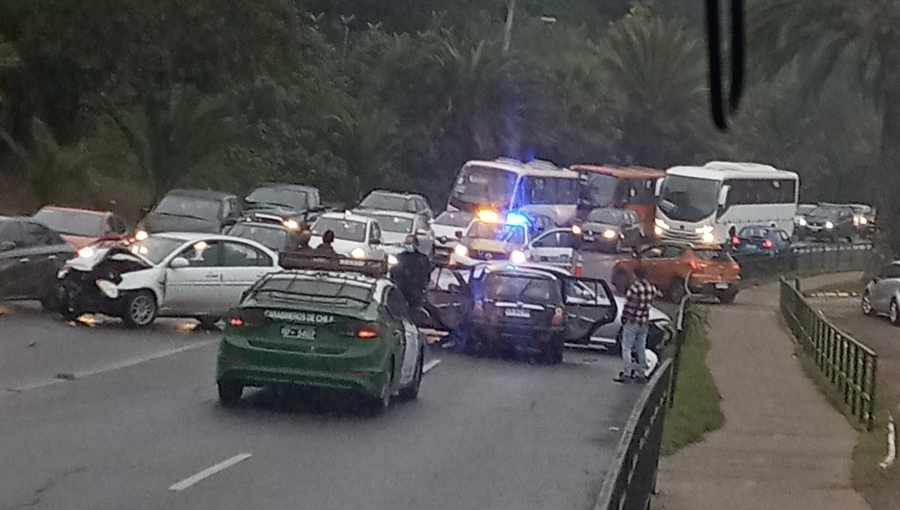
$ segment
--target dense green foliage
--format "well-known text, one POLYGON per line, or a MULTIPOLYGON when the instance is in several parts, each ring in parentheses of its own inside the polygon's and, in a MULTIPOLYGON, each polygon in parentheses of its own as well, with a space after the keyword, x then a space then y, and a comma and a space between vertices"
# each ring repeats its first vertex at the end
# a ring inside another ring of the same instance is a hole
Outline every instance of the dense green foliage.
MULTIPOLYGON (((883 120, 900 107, 886 83, 896 84, 896 31, 871 32, 890 2, 866 0, 867 12, 854 17, 856 31, 833 21, 851 12, 849 0, 829 0, 827 10, 812 0, 765 0, 751 6, 753 64, 747 98, 731 133, 716 133, 708 116, 701 2, 657 1, 518 0, 509 51, 502 50, 507 4, 505 0, 395 0, 269 0, 121 1, 114 4, 97 0, 1 0, 0 5, 0 185, 28 186, 33 208, 40 201, 61 201, 94 205, 149 203, 171 186, 199 186, 241 191, 259 182, 272 180, 315 183, 329 199, 353 201, 373 186, 422 190, 441 205, 460 165, 469 158, 534 155, 561 163, 590 162, 664 166, 705 162, 712 158, 762 161, 802 173, 804 200, 870 200, 879 189, 900 189, 883 163, 900 145, 883 120)), ((24 194, 5 188, 3 196, 24 194)))

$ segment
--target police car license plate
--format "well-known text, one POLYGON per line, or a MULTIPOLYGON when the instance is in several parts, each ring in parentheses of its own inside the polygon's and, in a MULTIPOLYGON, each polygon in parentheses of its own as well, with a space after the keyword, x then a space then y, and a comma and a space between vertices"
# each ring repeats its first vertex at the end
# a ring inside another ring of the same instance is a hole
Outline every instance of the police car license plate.
POLYGON ((729 287, 730 286, 726 283, 717 283, 715 287, 718 289, 727 290, 729 287))
POLYGON ((513 308, 509 308, 505 310, 505 314, 507 317, 522 318, 531 318, 530 311, 526 309, 513 308))
POLYGON ((281 333, 284 338, 304 340, 312 341, 316 339, 316 327, 290 326, 286 326, 281 329, 281 333))

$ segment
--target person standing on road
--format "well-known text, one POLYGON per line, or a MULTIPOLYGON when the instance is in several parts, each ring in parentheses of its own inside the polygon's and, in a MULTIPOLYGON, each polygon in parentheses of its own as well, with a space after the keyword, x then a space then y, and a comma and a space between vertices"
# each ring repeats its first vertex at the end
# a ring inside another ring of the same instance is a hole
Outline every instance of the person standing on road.
POLYGON ((418 239, 411 234, 405 239, 404 251, 397 256, 397 264, 391 271, 391 277, 406 299, 414 317, 418 317, 424 304, 424 298, 431 273, 431 263, 428 256, 420 252, 418 239))
POLYGON ((647 280, 647 270, 643 267, 637 267, 634 272, 636 279, 626 291, 622 319, 623 326, 622 330, 621 351, 623 362, 623 370, 614 380, 618 382, 624 382, 628 379, 643 382, 647 380, 644 372, 646 368, 646 343, 649 330, 649 319, 650 309, 655 298, 661 295, 660 291, 647 280), (638 361, 634 361, 635 354, 638 361))
POLYGON ((322 243, 313 250, 313 252, 316 256, 333 257, 337 256, 332 244, 335 239, 335 234, 331 229, 324 232, 322 239, 322 243))

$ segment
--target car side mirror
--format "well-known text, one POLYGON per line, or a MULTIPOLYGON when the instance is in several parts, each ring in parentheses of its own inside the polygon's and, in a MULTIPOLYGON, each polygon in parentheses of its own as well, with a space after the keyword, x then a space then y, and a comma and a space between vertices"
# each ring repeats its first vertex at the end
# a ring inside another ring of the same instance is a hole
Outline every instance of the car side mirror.
POLYGON ((150 210, 151 210, 150 206, 142 206, 141 205, 140 210, 144 216, 145 215, 149 214, 150 210))
POLYGON ((190 265, 188 260, 183 257, 177 257, 170 262, 170 268, 175 269, 179 269, 188 267, 190 265))
POLYGON ((16 243, 12 241, 3 241, 0 245, 0 251, 9 251, 13 250, 17 247, 17 243, 16 243))

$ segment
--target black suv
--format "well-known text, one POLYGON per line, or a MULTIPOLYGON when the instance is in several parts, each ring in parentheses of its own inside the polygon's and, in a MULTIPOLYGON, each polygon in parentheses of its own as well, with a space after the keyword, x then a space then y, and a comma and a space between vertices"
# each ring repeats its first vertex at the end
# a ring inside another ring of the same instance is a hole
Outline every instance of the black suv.
POLYGON ((819 205, 805 217, 805 223, 800 224, 799 240, 805 240, 809 239, 837 243, 840 239, 845 239, 851 242, 857 233, 857 229, 854 223, 854 210, 848 206, 834 205, 819 205))
POLYGON ((227 227, 237 222, 241 214, 240 203, 235 195, 216 191, 198 190, 172 190, 150 211, 138 225, 137 234, 141 233, 180 232, 219 233, 227 227))
POLYGON ((527 354, 531 359, 551 364, 562 363, 565 342, 588 344, 592 335, 598 328, 615 320, 617 312, 617 305, 611 290, 605 281, 567 276, 539 265, 522 265, 512 266, 507 263, 479 264, 462 272, 440 267, 433 276, 433 284, 428 293, 427 311, 443 327, 452 330, 465 352, 472 354, 494 353, 508 351, 527 354))
POLYGON ((243 199, 243 207, 245 214, 255 222, 275 223, 284 224, 293 229, 297 229, 301 223, 309 224, 314 220, 316 215, 324 210, 321 202, 319 190, 313 187, 300 185, 272 183, 256 188, 243 199))

